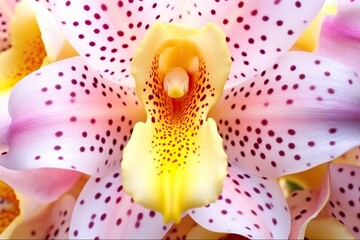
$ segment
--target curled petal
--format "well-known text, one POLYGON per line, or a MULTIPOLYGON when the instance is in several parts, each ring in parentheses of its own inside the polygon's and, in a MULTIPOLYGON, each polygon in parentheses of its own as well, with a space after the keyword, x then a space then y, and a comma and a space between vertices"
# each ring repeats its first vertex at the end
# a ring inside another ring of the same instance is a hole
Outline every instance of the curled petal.
POLYGON ((12 120, 8 134, 8 142, 10 150, 7 155, 1 156, 0 161, 4 166, 14 169, 25 169, 49 167, 77 170, 88 174, 101 175, 120 161, 123 148, 129 137, 133 124, 144 118, 144 113, 137 101, 134 91, 104 80, 95 72, 79 57, 69 59, 57 62, 41 69, 27 76, 14 87, 10 99, 9 107, 12 120))
POLYGON ((360 238, 360 212, 359 208, 360 192, 360 185, 358 179, 360 175, 360 167, 346 164, 331 164, 329 170, 330 168, 330 180, 331 192, 328 205, 326 207, 325 211, 330 215, 335 218, 340 222, 345 225, 349 232, 355 236, 355 238, 360 238))
POLYGON ((305 237, 306 235, 306 239, 355 239, 353 235, 349 233, 345 226, 335 219, 336 218, 331 217, 330 218, 314 219, 309 223, 307 227, 305 237))
POLYGON ((143 37, 150 25, 156 21, 169 22, 177 15, 175 5, 172 1, 112 1, 98 0, 94 1, 76 0, 71 1, 65 0, 53 0, 54 5, 53 9, 65 32, 66 37, 79 53, 87 58, 89 64, 103 75, 109 79, 118 80, 130 79, 129 82, 133 84, 130 72, 130 64, 132 56, 139 42, 143 37))
POLYGON ((121 181, 120 166, 116 166, 110 175, 100 178, 93 177, 89 179, 78 199, 74 211, 70 231, 70 239, 103 239, 107 238, 116 239, 121 239, 150 238, 161 239, 166 233, 170 226, 163 223, 161 214, 155 212, 147 209, 135 203, 130 196, 125 193, 121 181))
POLYGON ((223 182, 224 186, 223 191, 218 200, 214 203, 204 207, 192 210, 188 213, 201 226, 211 231, 226 233, 234 233, 242 235, 249 238, 255 238, 268 239, 272 238, 279 239, 283 239, 288 238, 290 231, 290 216, 285 199, 277 181, 250 175, 239 168, 235 165, 233 166, 229 165, 227 178, 223 182))
POLYGON ((236 164, 248 171, 265 176, 274 177, 301 171, 331 160, 342 154, 353 147, 360 144, 360 79, 354 71, 332 60, 308 53, 302 52, 291 52, 278 60, 274 65, 252 79, 225 91, 222 98, 210 114, 218 122, 219 130, 224 140, 225 149, 229 158, 235 160, 236 164))
POLYGON ((57 199, 66 191, 73 186, 78 179, 80 175, 78 172, 66 170, 58 169, 53 169, 49 168, 18 171, 10 170, 0 166, 0 179, 5 182, 9 185, 17 192, 21 193, 25 196, 31 196, 35 200, 39 202, 48 202, 53 201, 57 199))
POLYGON ((287 199, 289 205, 291 216, 291 228, 290 239, 303 239, 305 234, 306 228, 310 221, 318 215, 320 211, 324 208, 330 195, 330 189, 329 184, 328 175, 326 175, 323 183, 321 189, 317 190, 313 189, 307 190, 303 190, 293 191, 287 199))
POLYGON ((69 239, 69 229, 72 211, 75 204, 75 198, 69 195, 65 195, 58 200, 54 203, 50 205, 45 205, 34 214, 16 227, 11 235, 11 239, 69 239))
POLYGON ((227 40, 228 46, 231 52, 233 62, 231 72, 229 76, 229 80, 244 80, 252 77, 257 73, 261 72, 289 49, 317 14, 321 8, 323 0, 311 1, 269 1, 265 0, 245 1, 212 1, 211 3, 207 1, 197 0, 196 2, 188 1, 182 22, 192 25, 202 26, 207 22, 214 22, 221 27, 227 36, 227 40))

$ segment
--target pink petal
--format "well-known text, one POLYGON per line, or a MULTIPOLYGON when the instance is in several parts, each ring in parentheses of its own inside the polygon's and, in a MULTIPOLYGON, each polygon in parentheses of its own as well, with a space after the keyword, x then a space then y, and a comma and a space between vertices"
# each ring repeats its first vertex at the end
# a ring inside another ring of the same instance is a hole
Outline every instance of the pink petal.
POLYGON ((56 202, 48 206, 41 209, 23 222, 15 229, 11 236, 11 239, 69 239, 69 229, 72 211, 75 204, 75 199, 69 195, 65 195, 56 202))
POLYGON ((0 179, 5 182, 10 186, 17 192, 19 192, 26 196, 28 196, 37 201, 42 202, 50 202, 58 199, 61 195, 72 187, 78 179, 80 175, 80 173, 73 171, 58 169, 54 169, 48 168, 28 170, 18 171, 10 170, 0 166, 0 179))
POLYGON ((269 238, 282 239, 288 238, 290 230, 290 216, 284 196, 280 187, 277 181, 250 175, 243 171, 235 165, 233 166, 229 165, 228 172, 228 176, 224 181, 224 187, 223 192, 219 197, 218 201, 208 206, 193 210, 189 214, 198 224, 211 231, 229 233, 234 233, 242 235, 251 238, 271 239, 269 238))
POLYGON ((318 53, 324 56, 336 59, 344 64, 353 67, 360 74, 360 1, 344 1, 344 0, 340 2, 340 6, 338 14, 334 16, 328 16, 324 21, 320 36, 320 43, 318 53))
POLYGON ((220 26, 227 36, 228 46, 231 52, 233 63, 229 79, 234 80, 247 79, 262 71, 276 60, 280 56, 288 51, 308 25, 314 18, 320 10, 324 0, 312 1, 270 1, 266 0, 248 1, 213 1, 210 4, 208 1, 198 0, 193 3, 189 3, 186 10, 191 14, 184 14, 183 22, 193 25, 201 26, 208 22, 214 22, 220 26))
POLYGON ((351 148, 360 144, 360 79, 355 72, 331 60, 305 52, 292 52, 282 57, 271 67, 252 79, 224 92, 223 97, 209 115, 217 119, 219 130, 224 140, 224 147, 230 159, 234 160, 240 168, 262 176, 274 177, 301 171, 328 161, 342 154, 351 148))
POLYGON ((360 185, 359 181, 360 171, 360 167, 344 164, 330 164, 330 182, 331 192, 330 196, 329 203, 326 207, 326 211, 346 226, 349 232, 353 234, 357 239, 360 238, 360 185))
POLYGON ((54 0, 54 11, 65 32, 67 39, 81 55, 86 57, 89 63, 103 75, 110 79, 119 80, 132 79, 130 72, 130 62, 133 54, 139 42, 143 37, 150 25, 156 21, 169 22, 176 16, 174 8, 174 3, 171 1, 148 1, 144 2, 134 1, 112 1, 98 0, 88 1, 54 0))
POLYGON ((8 151, 8 147, 6 139, 7 131, 11 121, 11 119, 8 112, 8 103, 10 94, 10 90, 2 90, 4 91, 0 91, 0 154, 4 154, 8 151))
POLYGON ((328 176, 326 176, 322 185, 321 189, 317 190, 313 189, 309 190, 299 190, 294 192, 289 196, 287 200, 289 205, 291 216, 291 220, 292 226, 291 228, 290 239, 303 239, 305 232, 307 224, 314 218, 315 218, 324 207, 328 200, 330 192, 329 185, 328 176))
POLYGON ((166 233, 170 226, 163 223, 163 218, 160 214, 145 208, 133 202, 132 198, 124 192, 121 181, 120 166, 117 165, 110 175, 100 178, 91 177, 85 186, 77 201, 74 211, 70 231, 70 238, 75 239, 102 239, 106 238, 117 239, 161 239, 166 233))
POLYGON ((2 165, 12 169, 25 169, 49 167, 77 170, 89 174, 101 175, 120 161, 123 148, 129 138, 132 127, 136 122, 143 119, 145 114, 142 108, 138 103, 134 90, 125 88, 117 84, 108 82, 87 66, 83 59, 79 57, 69 59, 57 62, 41 69, 27 76, 14 87, 10 100, 9 108, 12 119, 8 135, 9 153, 0 158, 2 165))

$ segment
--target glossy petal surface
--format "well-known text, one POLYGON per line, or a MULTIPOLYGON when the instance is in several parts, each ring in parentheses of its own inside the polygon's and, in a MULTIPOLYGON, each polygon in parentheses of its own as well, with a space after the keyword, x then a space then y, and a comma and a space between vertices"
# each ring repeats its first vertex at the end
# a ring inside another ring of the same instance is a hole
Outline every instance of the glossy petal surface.
POLYGON ((355 146, 359 145, 360 137, 360 79, 354 71, 329 59, 308 53, 298 52, 292 52, 279 59, 275 64, 252 79, 225 91, 222 98, 209 114, 218 122, 219 130, 224 140, 225 149, 229 158, 234 161, 243 169, 264 176, 274 177, 307 169, 333 159, 355 146))
POLYGON ((5 182, 13 188, 14 190, 23 194, 26 196, 31 196, 35 200, 41 202, 48 202, 56 200, 60 196, 72 186, 76 182, 80 175, 78 172, 66 170, 58 169, 37 169, 18 171, 10 170, 0 166, 0 176, 1 180, 5 182))
POLYGON ((74 212, 70 232, 70 239, 94 239, 98 238, 125 239, 149 238, 159 239, 163 237, 171 225, 164 225, 161 214, 145 208, 135 203, 130 196, 125 193, 121 181, 121 176, 119 172, 120 166, 117 166, 110 175, 100 178, 90 178, 79 197, 74 212))
POLYGON ((10 124, 11 120, 11 119, 8 112, 8 103, 10 94, 10 90, 2 90, 4 91, 0 91, 0 154, 5 154, 6 151, 7 153, 8 147, 6 137, 8 128, 10 124))
POLYGON ((78 170, 86 173, 102 175, 120 161, 122 150, 130 135, 131 130, 134 123, 143 119, 143 110, 139 107, 135 93, 131 90, 104 80, 95 72, 88 67, 80 57, 76 57, 54 63, 35 72, 23 79, 13 90, 10 100, 10 114, 13 119, 9 129, 9 137, 8 141, 10 148, 9 153, 1 157, 1 163, 8 168, 19 169, 50 167, 78 170))
POLYGON ((251 176, 236 166, 228 166, 228 177, 223 181, 224 189, 218 200, 214 203, 208 206, 188 211, 190 216, 200 225, 211 231, 227 233, 234 233, 242 235, 249 238, 255 238, 268 239, 273 238, 277 239, 282 238, 288 238, 290 231, 290 216, 285 199, 279 186, 276 180, 272 180, 255 176, 251 176))

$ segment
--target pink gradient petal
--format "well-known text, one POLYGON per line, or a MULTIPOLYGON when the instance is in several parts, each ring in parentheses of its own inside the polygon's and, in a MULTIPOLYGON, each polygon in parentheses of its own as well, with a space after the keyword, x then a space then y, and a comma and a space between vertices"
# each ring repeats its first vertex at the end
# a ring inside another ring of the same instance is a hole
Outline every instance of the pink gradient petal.
POLYGON ((320 10, 324 1, 323 0, 309 1, 303 0, 297 1, 293 0, 289 1, 273 1, 263 0, 241 1, 208 1, 198 0, 193 2, 187 1, 185 13, 181 21, 191 25, 202 26, 207 22, 214 22, 221 27, 227 36, 227 40, 233 61, 232 67, 229 76, 229 80, 244 80, 252 77, 257 73, 262 71, 276 60, 280 56, 287 52, 293 44, 315 17, 320 10))
POLYGON ((14 87, 11 94, 9 108, 12 119, 8 135, 9 153, 0 158, 1 164, 8 168, 15 169, 27 169, 47 167, 70 169, 94 175, 102 175, 120 161, 123 148, 129 138, 133 126, 138 120, 143 120, 145 114, 138 102, 134 90, 125 88, 119 85, 105 80, 98 74, 88 67, 81 57, 76 57, 54 63, 27 76, 14 87))
POLYGON ((327 17, 324 21, 320 36, 320 42, 318 52, 321 55, 336 59, 340 62, 353 68, 360 74, 360 1, 343 1, 339 1, 339 11, 337 15, 327 17))
POLYGON ((360 184, 359 180, 360 172, 360 167, 344 164, 330 164, 330 182, 331 192, 329 202, 324 211, 338 220, 347 227, 348 231, 354 235, 358 240, 360 237, 360 184))
POLYGON ((292 193, 287 199, 289 205, 291 216, 291 220, 292 226, 291 228, 290 239, 304 239, 304 236, 307 224, 314 218, 315 218, 324 207, 329 199, 330 193, 329 180, 329 176, 327 175, 324 180, 321 189, 301 190, 296 191, 292 193))
POLYGON ((53 169, 49 168, 26 170, 18 171, 14 170, 10 170, 0 166, 0 179, 12 187, 15 191, 32 198, 39 202, 49 202, 53 201, 57 199, 65 192, 71 188, 79 178, 80 173, 74 171, 59 169, 53 169))
POLYGON ((243 169, 262 176, 275 177, 301 171, 331 160, 352 148, 360 144, 360 79, 354 71, 331 60, 313 54, 302 52, 291 52, 279 59, 274 65, 252 79, 225 91, 221 99, 210 114, 218 123, 219 131, 224 140, 224 147, 229 158, 243 169))
POLYGON ((85 186, 77 201, 72 218, 70 230, 70 239, 77 239, 160 239, 164 236, 171 225, 169 224, 164 225, 162 215, 151 210, 145 208, 135 203, 130 196, 125 193, 121 181, 120 166, 116 166, 111 174, 105 177, 91 178, 85 186))
POLYGON ((70 195, 65 195, 57 201, 49 206, 45 206, 23 222, 15 229, 11 236, 11 239, 69 239, 69 229, 71 218, 71 214, 73 210, 75 203, 75 199, 70 195))
POLYGON ((224 182, 224 189, 218 200, 214 203, 208 206, 188 211, 190 215, 199 225, 211 231, 238 234, 249 238, 268 239, 272 238, 277 239, 287 239, 290 231, 290 215, 285 198, 277 181, 250 175, 243 171, 235 165, 233 166, 229 165, 228 170, 228 175, 224 182))
POLYGON ((59 22, 62 26, 69 41, 79 53, 81 55, 86 57, 89 63, 103 75, 109 79, 118 80, 133 79, 130 73, 130 63, 133 54, 138 44, 142 39, 151 24, 156 21, 169 22, 176 16, 177 16, 173 1, 147 1, 143 2, 137 1, 115 1, 95 0, 91 1, 79 0, 54 0, 54 11, 59 22))
POLYGON ((8 112, 8 105, 10 93, 10 90, 4 90, 0 92, 0 154, 4 154, 7 152, 8 148, 6 137, 7 135, 7 131, 11 121, 11 119, 8 112))

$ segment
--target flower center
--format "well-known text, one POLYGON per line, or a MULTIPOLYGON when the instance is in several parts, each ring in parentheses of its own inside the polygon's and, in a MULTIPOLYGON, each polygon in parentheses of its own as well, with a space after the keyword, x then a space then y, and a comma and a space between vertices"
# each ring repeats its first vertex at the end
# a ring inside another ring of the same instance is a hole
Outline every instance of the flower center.
POLYGON ((226 176, 227 158, 222 146, 222 140, 218 133, 215 121, 207 118, 207 113, 220 97, 229 71, 231 62, 224 35, 218 27, 210 23, 200 30, 177 24, 155 24, 149 31, 133 57, 132 66, 132 72, 135 78, 137 94, 147 112, 147 121, 143 123, 137 123, 134 128, 133 133, 123 153, 122 170, 124 188, 136 201, 144 206, 162 212, 165 221, 173 220, 178 223, 182 212, 188 209, 206 205, 217 199, 222 190, 222 179, 226 176))
POLYGON ((163 85, 166 92, 171 98, 179 98, 183 96, 187 93, 189 86, 189 77, 187 73, 184 69, 177 67, 175 67, 171 69, 170 70, 165 76, 163 85))

